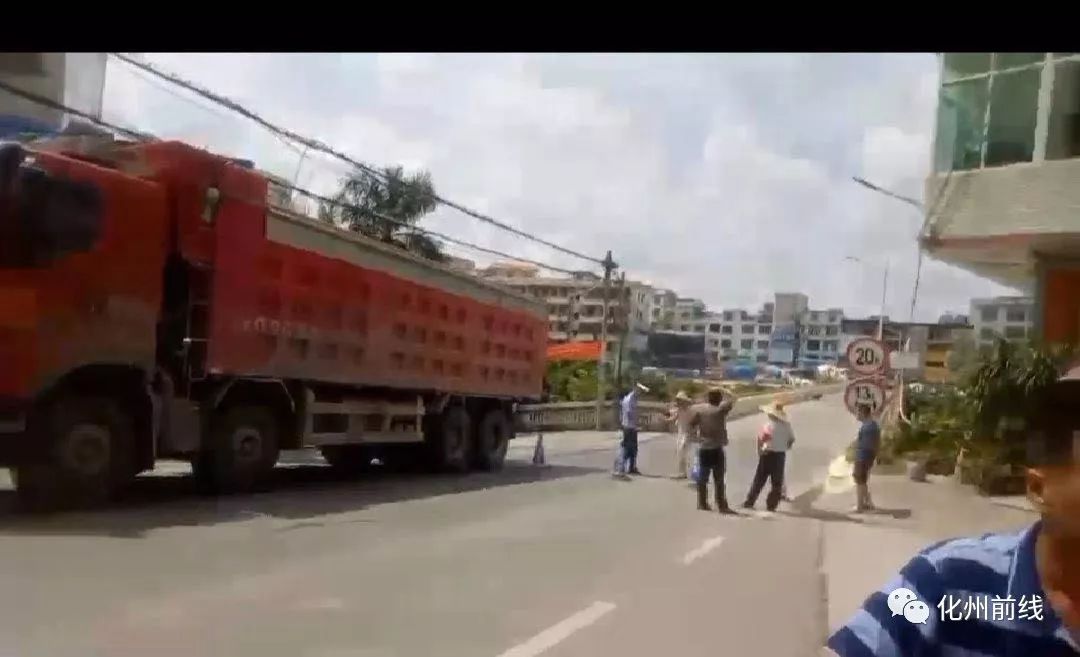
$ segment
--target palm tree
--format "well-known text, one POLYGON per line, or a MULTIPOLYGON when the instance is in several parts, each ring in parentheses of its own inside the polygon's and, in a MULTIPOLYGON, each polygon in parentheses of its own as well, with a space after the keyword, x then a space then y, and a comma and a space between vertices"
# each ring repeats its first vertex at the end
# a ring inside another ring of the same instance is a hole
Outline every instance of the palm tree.
POLYGON ((407 250, 422 257, 440 262, 447 261, 440 242, 423 232, 412 227, 424 216, 433 211, 437 205, 436 194, 429 171, 422 171, 408 176, 400 166, 383 167, 381 180, 361 171, 356 171, 342 178, 340 190, 333 196, 333 203, 321 202, 319 210, 320 219, 407 250))

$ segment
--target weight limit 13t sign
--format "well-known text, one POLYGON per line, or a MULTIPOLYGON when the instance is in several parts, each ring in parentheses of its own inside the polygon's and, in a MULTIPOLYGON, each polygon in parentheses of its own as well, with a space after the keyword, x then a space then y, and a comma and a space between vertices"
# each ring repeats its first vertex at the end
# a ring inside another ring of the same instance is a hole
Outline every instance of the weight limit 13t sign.
POLYGON ((850 412, 855 413, 858 405, 866 405, 870 407, 872 416, 878 414, 884 405, 886 394, 885 390, 877 381, 857 381, 849 384, 845 390, 845 404, 850 412))

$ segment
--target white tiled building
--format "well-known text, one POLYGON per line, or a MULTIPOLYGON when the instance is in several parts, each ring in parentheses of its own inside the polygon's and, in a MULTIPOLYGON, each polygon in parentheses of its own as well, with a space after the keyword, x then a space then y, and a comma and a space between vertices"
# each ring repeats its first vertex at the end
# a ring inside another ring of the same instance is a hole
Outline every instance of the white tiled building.
POLYGON ((1032 330, 1034 311, 1034 300, 1029 297, 994 297, 971 299, 970 319, 973 326, 975 338, 979 346, 991 346, 997 337, 1003 337, 1009 340, 1023 340, 1030 336, 1032 330))

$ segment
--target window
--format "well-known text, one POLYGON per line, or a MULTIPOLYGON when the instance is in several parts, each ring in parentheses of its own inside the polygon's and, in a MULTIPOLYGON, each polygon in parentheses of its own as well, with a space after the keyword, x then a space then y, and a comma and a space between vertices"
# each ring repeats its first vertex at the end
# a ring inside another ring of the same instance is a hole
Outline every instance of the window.
POLYGON ((1011 340, 1024 338, 1026 335, 1026 328, 1022 326, 1006 326, 1005 329, 1004 334, 1006 338, 1011 340))
POLYGON ((816 336, 822 335, 822 327, 816 326, 811 326, 806 328, 806 334, 816 336))
POLYGON ((1045 155, 1046 159, 1062 159, 1080 156, 1080 61, 1058 61, 1054 65, 1054 78, 1051 105, 1048 120, 1048 129, 1045 155))
POLYGON ((732 321, 733 319, 733 313, 730 311, 725 311, 723 314, 723 319, 726 321, 732 321))
POLYGON ((714 333, 719 333, 720 331, 720 324, 710 324, 709 327, 709 332, 714 333))
POLYGON ((681 325, 680 330, 684 332, 690 332, 691 328, 689 325, 681 325))
POLYGON ((726 325, 721 327, 721 333, 725 335, 731 335, 733 332, 733 327, 730 325, 726 325))
POLYGON ((832 336, 839 334, 839 327, 834 326, 826 327, 825 335, 832 336))
POLYGON ((746 334, 750 334, 754 333, 754 326, 751 324, 746 324, 742 325, 742 333, 746 334))
POLYGON ((1013 323, 1021 323, 1026 322, 1026 311, 1022 309, 1006 309, 1006 321, 1013 323))
POLYGON ((771 333, 772 327, 768 325, 758 325, 758 333, 763 335, 767 335, 771 333))
POLYGON ((999 309, 995 306, 985 306, 980 311, 980 317, 983 322, 990 322, 997 321, 999 314, 999 309))
POLYGON ((829 323, 835 323, 839 322, 841 316, 837 313, 829 313, 828 319, 829 323))
POLYGON ((730 349, 731 347, 731 340, 727 339, 723 339, 720 341, 720 345, 722 349, 730 349))
POLYGON ((808 340, 806 344, 807 346, 807 351, 815 352, 820 350, 820 341, 816 340, 808 340))
POLYGON ((937 122, 937 142, 935 146, 935 169, 939 171, 971 169, 1032 161, 1034 155, 1038 101, 1042 70, 1045 65, 1045 55, 1041 53, 946 53, 937 122))
POLYGON ((990 328, 985 327, 980 330, 980 339, 985 340, 992 340, 996 338, 997 334, 994 330, 990 328))
POLYGON ((745 339, 740 342, 741 349, 746 350, 751 350, 753 347, 753 339, 745 339))
POLYGON ((768 361, 768 357, 767 354, 758 354, 756 358, 756 361, 760 363, 764 363, 768 361))
POLYGON ((926 367, 933 368, 944 368, 946 365, 944 361, 939 361, 935 360, 933 361, 927 360, 925 363, 926 367))
POLYGON ((760 350, 767 350, 769 346, 769 341, 767 340, 759 340, 757 343, 757 348, 760 350))
POLYGON ((822 341, 822 347, 821 351, 828 352, 838 352, 838 342, 834 341, 822 341))

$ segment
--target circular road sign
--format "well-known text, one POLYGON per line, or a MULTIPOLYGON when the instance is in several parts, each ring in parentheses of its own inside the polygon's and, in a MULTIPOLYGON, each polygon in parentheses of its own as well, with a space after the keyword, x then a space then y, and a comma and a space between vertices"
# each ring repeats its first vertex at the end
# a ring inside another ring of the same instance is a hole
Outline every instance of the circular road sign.
POLYGON ((863 375, 875 374, 884 371, 888 365, 888 353, 883 342, 870 338, 860 338, 851 342, 848 346, 846 354, 849 367, 858 374, 863 375))
POLYGON ((851 381, 845 389, 844 398, 845 404, 850 413, 855 414, 857 405, 865 404, 871 406, 871 416, 877 416, 885 405, 886 397, 886 391, 879 381, 871 379, 851 381))

